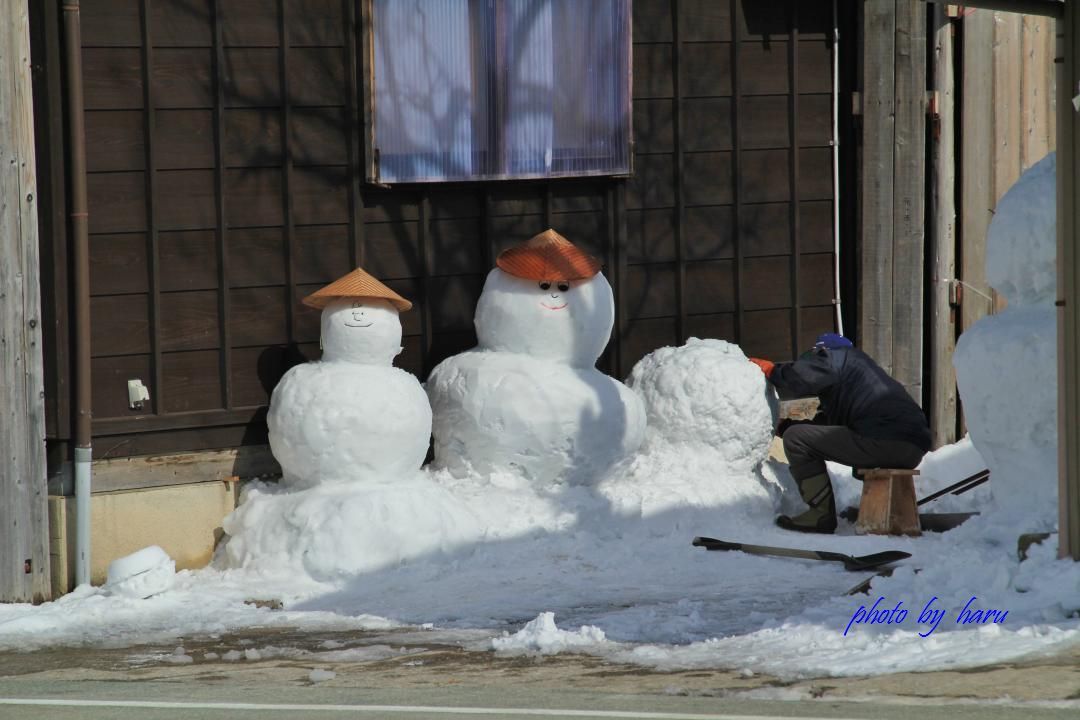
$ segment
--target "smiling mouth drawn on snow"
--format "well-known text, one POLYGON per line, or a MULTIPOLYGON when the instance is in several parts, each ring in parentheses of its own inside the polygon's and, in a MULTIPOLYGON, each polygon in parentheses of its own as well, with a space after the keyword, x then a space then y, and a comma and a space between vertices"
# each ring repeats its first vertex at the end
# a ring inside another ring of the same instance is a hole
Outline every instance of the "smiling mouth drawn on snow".
MULTIPOLYGON (((567 292, 570 288, 569 282, 561 282, 557 284, 558 293, 551 293, 550 295, 557 303, 561 298, 561 293, 567 292)), ((549 310, 556 311, 562 310, 568 307, 568 302, 563 301, 561 305, 549 305, 546 300, 541 302, 541 306, 549 310)), ((552 283, 547 281, 539 282, 539 288, 545 292, 551 290, 552 283)))
POLYGON ((352 304, 353 310, 351 314, 352 318, 352 322, 346 319, 343 323, 346 327, 360 328, 365 328, 370 327, 374 324, 373 321, 366 318, 363 303, 357 301, 352 304))

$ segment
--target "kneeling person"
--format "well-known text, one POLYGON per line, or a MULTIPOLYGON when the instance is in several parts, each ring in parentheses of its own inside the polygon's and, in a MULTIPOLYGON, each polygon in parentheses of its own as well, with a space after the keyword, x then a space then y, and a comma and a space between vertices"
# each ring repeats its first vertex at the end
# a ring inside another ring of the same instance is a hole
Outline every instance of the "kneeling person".
POLYGON ((817 395, 820 401, 820 413, 811 421, 782 424, 779 429, 791 472, 809 509, 793 518, 782 514, 776 521, 781 528, 805 532, 833 533, 837 526, 835 502, 825 460, 855 467, 915 468, 931 446, 931 435, 925 414, 899 382, 892 378, 868 355, 854 347, 848 338, 832 333, 827 333, 819 337, 814 347, 792 363, 775 363, 752 357, 783 400, 817 395))

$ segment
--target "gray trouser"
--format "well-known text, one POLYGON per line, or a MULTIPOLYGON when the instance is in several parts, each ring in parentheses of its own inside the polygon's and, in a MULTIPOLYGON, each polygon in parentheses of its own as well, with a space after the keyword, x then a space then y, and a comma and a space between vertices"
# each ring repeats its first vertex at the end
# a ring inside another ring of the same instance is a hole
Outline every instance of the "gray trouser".
POLYGON ((798 481, 826 472, 825 460, 831 461, 857 468, 885 467, 894 468, 914 468, 920 463, 925 452, 917 446, 906 441, 874 439, 858 435, 845 426, 833 426, 804 423, 789 426, 783 434, 783 443, 792 476, 798 481))

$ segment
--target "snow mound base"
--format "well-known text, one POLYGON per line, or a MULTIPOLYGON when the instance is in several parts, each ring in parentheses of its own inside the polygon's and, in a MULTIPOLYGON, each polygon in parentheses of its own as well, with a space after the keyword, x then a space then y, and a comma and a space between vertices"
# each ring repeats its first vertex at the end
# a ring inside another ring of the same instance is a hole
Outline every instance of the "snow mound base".
POLYGON ((759 467, 768 455, 778 413, 778 403, 761 370, 751 363, 739 347, 723 340, 690 338, 684 346, 661 348, 644 357, 633 369, 628 384, 644 401, 647 417, 646 441, 650 446, 658 443, 687 444, 716 448, 731 473, 749 472, 759 467))
POLYGON ((161 547, 154 545, 113 561, 109 566, 104 590, 110 594, 131 598, 143 599, 166 592, 173 586, 175 575, 175 562, 161 547))
POLYGON ((492 647, 498 654, 529 654, 538 653, 544 655, 555 654, 565 651, 598 645, 606 642, 606 635, 602 630, 594 626, 581 626, 578 631, 571 632, 559 629, 556 625, 553 612, 543 612, 514 634, 504 633, 502 637, 492 639, 492 647))

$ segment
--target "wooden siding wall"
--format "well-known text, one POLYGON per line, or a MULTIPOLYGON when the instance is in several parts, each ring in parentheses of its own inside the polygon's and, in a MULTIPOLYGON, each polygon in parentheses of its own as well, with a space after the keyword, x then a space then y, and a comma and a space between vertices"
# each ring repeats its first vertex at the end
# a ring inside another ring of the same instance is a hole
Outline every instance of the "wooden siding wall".
POLYGON ((358 5, 352 0, 98 0, 83 7, 91 233, 95 458, 264 443, 268 394, 287 367, 318 356, 319 317, 298 300, 359 264, 417 304, 403 318, 405 350, 397 363, 423 378, 440 359, 475 345, 471 316, 496 253, 550 226, 600 257, 616 291, 617 328, 599 367, 622 378, 646 352, 696 335, 739 341, 746 353, 787 360, 819 333, 833 329, 830 3, 787 0, 633 0, 635 172, 633 178, 414 186, 385 189, 363 185, 358 94, 367 68, 359 66, 358 5), (128 410, 126 382, 137 377, 149 387, 152 401, 142 412, 128 410))

